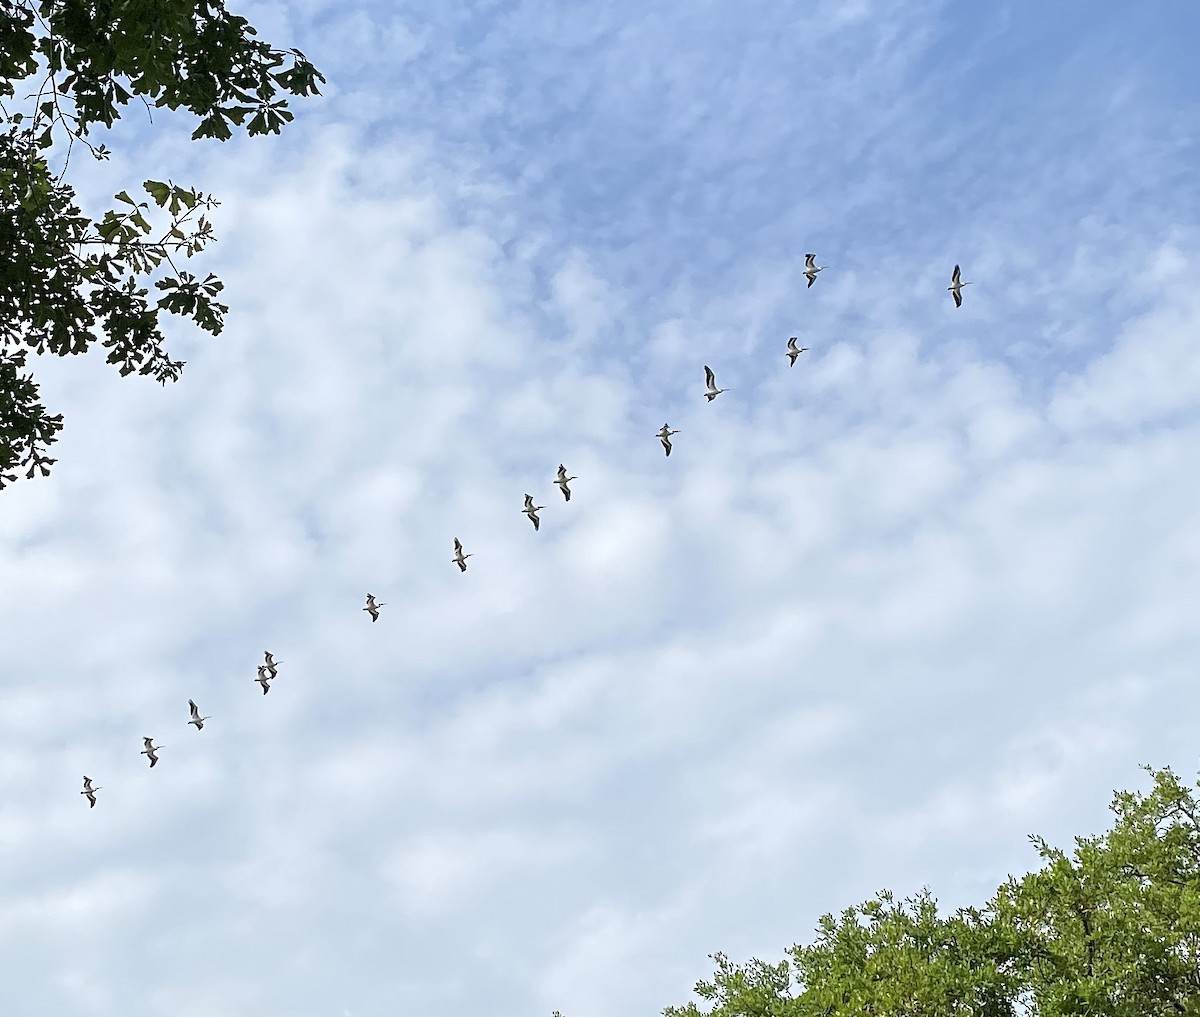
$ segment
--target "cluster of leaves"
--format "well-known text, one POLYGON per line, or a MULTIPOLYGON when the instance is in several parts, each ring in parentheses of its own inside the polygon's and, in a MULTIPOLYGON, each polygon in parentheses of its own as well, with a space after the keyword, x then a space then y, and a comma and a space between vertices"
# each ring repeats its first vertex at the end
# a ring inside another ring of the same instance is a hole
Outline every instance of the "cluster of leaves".
POLYGON ((228 307, 217 300, 223 284, 211 273, 202 280, 178 267, 177 260, 194 257, 214 236, 206 214, 218 203, 194 189, 146 179, 142 189, 171 220, 156 231, 149 218, 150 205, 123 190, 114 196, 120 204, 95 221, 80 213, 72 187, 64 183, 73 144, 79 140, 99 160, 110 154, 87 140, 90 127, 98 123, 111 128, 130 99, 138 96, 146 107, 185 108, 201 119, 191 138, 228 139, 245 122, 248 135, 274 133, 294 118, 280 92, 301 96, 316 94, 322 77, 299 50, 278 50, 259 40, 245 19, 229 14, 220 0, 0 0, 0 297, 0 489, 16 480, 15 467, 26 467, 25 476, 46 475, 55 460, 43 454, 62 427, 62 415, 48 415, 26 366, 28 349, 60 355, 84 353, 99 338, 123 376, 136 371, 162 382, 178 380, 184 363, 168 359, 158 321, 162 312, 190 318, 206 332, 219 335, 228 307), (15 83, 44 73, 29 110, 10 111, 4 101, 17 95, 15 83), (45 153, 65 137, 67 158, 58 176, 52 174, 45 153), (151 303, 146 284, 150 279, 161 295, 151 303))
POLYGON ((1095 838, 1077 838, 1073 858, 1031 836, 1046 865, 1022 878, 1009 878, 983 909, 965 908, 943 919, 928 892, 898 904, 887 890, 859 906, 821 918, 815 943, 792 947, 790 961, 734 965, 721 953, 714 954, 715 976, 694 988, 709 1009, 692 1004, 664 1009, 664 1017, 1004 1017, 1021 1014, 1043 1017, 1158 1017, 1200 1014, 1200 801, 1169 769, 1153 772, 1155 786, 1149 794, 1119 793, 1111 806, 1118 819, 1110 831, 1095 838))

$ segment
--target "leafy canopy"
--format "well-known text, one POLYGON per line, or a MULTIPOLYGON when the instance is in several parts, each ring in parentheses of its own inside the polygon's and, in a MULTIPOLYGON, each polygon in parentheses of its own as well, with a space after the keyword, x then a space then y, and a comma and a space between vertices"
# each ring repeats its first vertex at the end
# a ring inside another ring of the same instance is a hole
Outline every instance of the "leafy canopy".
POLYGON ((281 93, 297 96, 320 94, 316 83, 326 81, 298 49, 279 50, 262 41, 245 19, 228 13, 222 0, 0 0, 0 489, 15 481, 18 464, 30 479, 38 469, 45 477, 55 460, 43 454, 63 427, 61 414, 50 416, 39 400, 39 388, 26 370, 28 349, 60 356, 84 353, 99 338, 123 376, 136 371, 164 383, 177 380, 185 363, 168 358, 158 320, 162 311, 188 318, 213 335, 220 334, 228 307, 217 300, 224 284, 210 272, 203 280, 177 266, 215 239, 206 213, 218 204, 212 197, 169 181, 144 180, 140 188, 151 201, 137 200, 125 189, 114 196, 119 204, 95 221, 82 214, 65 179, 76 141, 101 160, 111 153, 87 139, 93 125, 112 126, 133 97, 150 107, 184 108, 200 119, 191 139, 232 137, 232 124, 252 135, 275 134, 294 117, 281 93), (66 142, 62 171, 52 175, 47 156, 66 142), (36 79, 36 88, 17 101, 17 84, 36 79), (152 279, 159 296, 151 301, 146 283, 152 279))
POLYGON ((1114 827, 1101 836, 1077 839, 1072 857, 1031 835, 1045 866, 1020 878, 1008 878, 983 909, 965 908, 941 918, 928 891, 898 904, 887 890, 859 906, 821 917, 815 943, 790 949, 790 958, 772 966, 757 959, 735 966, 722 953, 715 953, 716 975, 694 987, 707 1009, 694 1002, 664 1009, 664 1017, 1004 1017, 1020 1014, 1041 1017, 1161 1017, 1200 1014, 1200 801, 1168 768, 1157 772, 1145 767, 1155 782, 1149 794, 1121 792, 1113 799, 1114 827))

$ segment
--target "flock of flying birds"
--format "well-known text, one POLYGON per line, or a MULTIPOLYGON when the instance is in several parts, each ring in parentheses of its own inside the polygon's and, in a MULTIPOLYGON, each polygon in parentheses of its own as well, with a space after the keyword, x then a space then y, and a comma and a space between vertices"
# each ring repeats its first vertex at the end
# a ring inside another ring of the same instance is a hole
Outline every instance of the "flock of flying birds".
MULTIPOLYGON (((254 680, 260 684, 264 695, 269 692, 270 682, 277 677, 277 665, 283 661, 275 661, 271 652, 265 651, 265 662, 258 667, 258 675, 254 680)), ((953 269, 949 291, 957 308, 962 306, 962 287, 972 284, 962 279, 960 267, 957 263, 953 269)), ((718 387, 712 369, 705 364, 705 398, 710 404, 718 395, 732 390, 718 387)), ((564 464, 559 464, 555 482, 567 503, 571 500, 570 482, 580 478, 568 475, 564 464)), ((530 520, 535 531, 540 530, 540 518, 537 513, 546 507, 534 504, 533 495, 525 494, 523 512, 530 520)), ((809 289, 815 283, 817 276, 826 266, 817 266, 815 254, 807 253, 804 272, 809 289)), ((673 448, 671 436, 681 432, 665 423, 656 434, 668 458, 673 448)), ((147 756, 150 768, 154 767, 158 761, 158 751, 165 746, 155 746, 152 737, 143 737, 144 747, 140 754, 147 756)), ((464 574, 467 570, 467 559, 473 555, 464 553, 463 543, 455 536, 453 562, 464 574)), ((188 724, 200 731, 210 716, 201 716, 197 703, 188 699, 190 717, 188 724)), ((788 338, 786 355, 790 366, 794 366, 800 354, 809 350, 798 345, 798 336, 788 338)), ((93 785, 92 778, 84 775, 81 794, 87 798, 91 809, 96 803, 96 792, 103 787, 93 785)), ((363 611, 369 614, 373 623, 378 620, 381 607, 386 606, 386 602, 377 602, 373 594, 368 594, 363 611)))

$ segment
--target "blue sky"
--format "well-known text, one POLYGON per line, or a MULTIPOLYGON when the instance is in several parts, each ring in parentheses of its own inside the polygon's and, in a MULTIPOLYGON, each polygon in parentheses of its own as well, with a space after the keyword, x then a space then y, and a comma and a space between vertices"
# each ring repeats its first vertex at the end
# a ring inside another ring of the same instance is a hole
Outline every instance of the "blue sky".
POLYGON ((330 80, 281 137, 192 145, 188 118, 130 116, 108 141, 111 163, 73 162, 84 209, 98 215, 120 188, 166 176, 218 196, 217 243, 199 266, 222 275, 232 312, 220 339, 172 325, 172 355, 188 364, 177 386, 117 376, 100 355, 37 364, 47 404, 67 417, 54 474, 0 496, 0 604, 11 661, 0 683, 0 952, 22 975, 6 985, 6 1015, 372 1017, 376 1015, 634 1017, 687 1001, 712 952, 775 961, 820 918, 889 887, 902 896, 928 885, 945 908, 983 903, 999 882, 1036 864, 1029 832, 1061 845, 1108 826, 1111 791, 1145 784, 1141 761, 1196 774, 1200 456, 1197 141, 1200 84, 1185 46, 1200 20, 1192 5, 883 3, 591 5, 481 3, 444 9, 312 2, 234 5, 274 44, 301 47, 330 80), (265 648, 285 662, 268 697, 251 681, 265 648), (944 290, 955 261, 973 283, 958 310, 944 290), (704 363, 732 390, 709 405, 701 398, 704 363), (569 506, 551 485, 558 462, 579 476, 569 506), (799 273, 808 250, 830 266, 810 291, 799 273), (547 507, 536 535, 519 511, 526 491, 547 507), (188 697, 214 716, 201 733, 186 728, 188 697), (153 773, 137 753, 146 734, 165 746, 153 773), (681 430, 668 460, 653 435, 665 420, 681 430), (77 794, 83 772, 104 787, 93 810, 77 794), (790 334, 812 349, 790 370, 783 353, 790 334), (455 535, 474 556, 464 576, 450 562, 455 535), (374 626, 360 610, 367 591, 388 604, 374 626))

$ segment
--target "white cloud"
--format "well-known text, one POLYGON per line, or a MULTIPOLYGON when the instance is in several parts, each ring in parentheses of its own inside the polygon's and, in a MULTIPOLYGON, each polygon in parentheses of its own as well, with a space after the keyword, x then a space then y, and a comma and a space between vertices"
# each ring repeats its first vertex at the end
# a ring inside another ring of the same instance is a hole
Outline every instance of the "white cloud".
POLYGON ((416 915, 459 913, 464 904, 477 900, 482 890, 520 874, 530 883, 548 868, 569 863, 586 852, 586 844, 576 836, 558 834, 548 829, 530 830, 487 830, 453 831, 423 830, 397 845, 383 869, 383 877, 394 886, 398 903, 408 913, 416 915))

